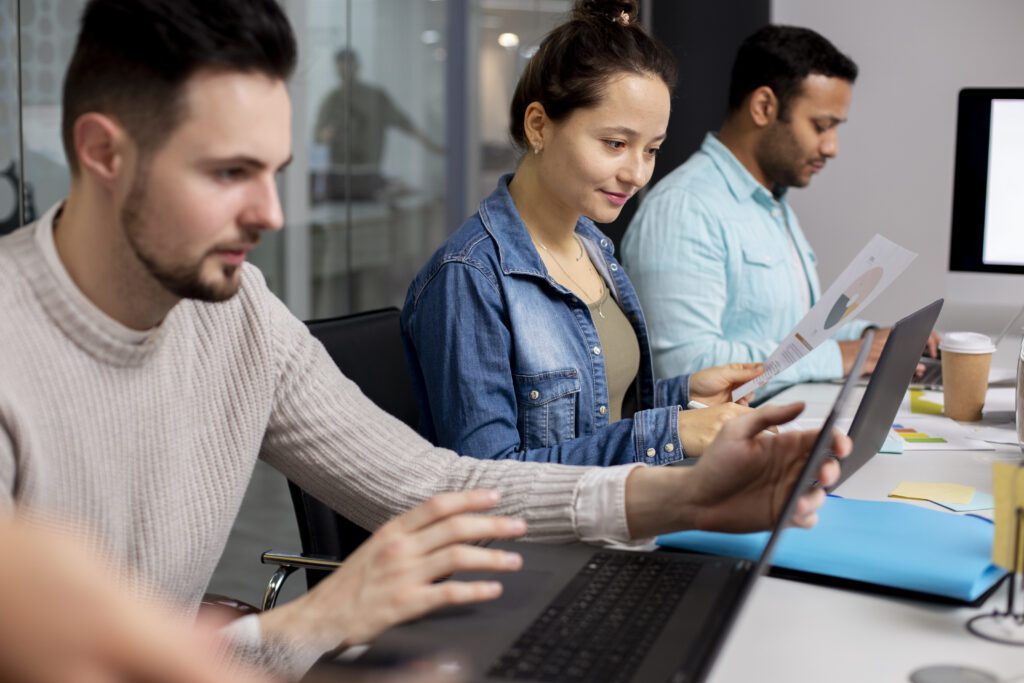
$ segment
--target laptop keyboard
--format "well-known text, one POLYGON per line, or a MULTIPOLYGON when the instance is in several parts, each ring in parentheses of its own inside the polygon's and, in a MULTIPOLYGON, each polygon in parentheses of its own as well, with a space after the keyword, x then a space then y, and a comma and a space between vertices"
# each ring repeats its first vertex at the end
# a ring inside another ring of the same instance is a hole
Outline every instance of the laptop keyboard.
POLYGON ((619 553, 597 552, 541 614, 487 672, 489 677, 535 681, 624 682, 630 680, 673 612, 702 564, 648 553, 619 553))

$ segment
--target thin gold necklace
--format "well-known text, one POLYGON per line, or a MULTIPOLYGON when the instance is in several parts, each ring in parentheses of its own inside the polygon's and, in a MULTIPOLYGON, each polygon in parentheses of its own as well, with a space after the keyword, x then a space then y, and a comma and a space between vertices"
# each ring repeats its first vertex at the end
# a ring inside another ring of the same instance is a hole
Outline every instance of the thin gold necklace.
MULTIPOLYGON (((569 279, 585 296, 590 297, 589 292, 580 283, 576 281, 550 249, 535 236, 530 234, 534 241, 539 246, 546 252, 569 279)), ((604 296, 605 290, 603 279, 597 272, 592 263, 590 263, 591 268, 598 279, 600 288, 598 296, 595 302, 597 303, 597 311, 601 318, 605 318, 603 311, 604 296)), ((581 261, 583 254, 583 247, 582 242, 578 236, 574 234, 574 237, 580 249, 580 254, 576 260, 581 261)))

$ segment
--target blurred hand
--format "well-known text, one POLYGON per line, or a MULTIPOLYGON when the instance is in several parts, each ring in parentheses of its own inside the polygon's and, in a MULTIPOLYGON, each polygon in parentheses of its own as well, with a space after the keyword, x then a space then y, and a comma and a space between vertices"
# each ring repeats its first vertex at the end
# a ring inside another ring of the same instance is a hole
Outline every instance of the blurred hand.
POLYGON ((316 141, 323 144, 329 143, 335 136, 335 126, 331 124, 326 124, 319 129, 316 134, 316 141))
MULTIPOLYGON (((790 421, 803 411, 803 403, 784 406, 762 406, 727 423, 695 466, 688 468, 666 467, 643 467, 634 469, 627 480, 626 506, 628 526, 633 537, 640 538, 692 528, 731 532, 746 532, 767 529, 774 525, 817 436, 816 431, 788 432, 772 435, 762 433, 765 429, 790 421)), ((808 527, 817 522, 817 511, 825 499, 824 489, 817 488, 802 495, 791 521, 797 526, 808 527)), ((839 467, 836 460, 830 459, 819 468, 816 479, 827 487, 838 481, 839 467)), ((833 436, 833 454, 844 458, 851 450, 850 439, 837 431, 833 436)))
POLYGON ((465 544, 490 539, 514 538, 526 533, 524 520, 475 514, 492 508, 499 499, 496 491, 479 490, 441 494, 383 525, 332 574, 305 595, 292 602, 260 615, 266 633, 285 640, 329 650, 344 644, 348 646, 367 643, 388 628, 446 606, 491 600, 501 595, 500 582, 438 580, 460 571, 516 571, 523 564, 519 554, 465 544))
MULTIPOLYGON (((871 348, 863 366, 863 375, 870 375, 874 370, 892 328, 881 328, 875 330, 871 348)), ((863 342, 859 340, 838 342, 842 358, 843 370, 844 377, 849 374, 863 342)))
POLYGON ((692 409, 679 412, 678 425, 678 434, 685 453, 689 457, 700 456, 719 433, 723 426, 733 418, 751 411, 749 407, 735 403, 723 403, 702 409, 692 409))
MULTIPOLYGON (((691 400, 699 401, 709 406, 732 401, 732 391, 763 373, 764 367, 762 363, 735 363, 704 369, 692 374, 689 380, 689 392, 691 400)), ((739 402, 745 405, 750 397, 742 397, 739 402)))
POLYGON ((8 558, 0 566, 0 592, 3 596, 3 607, 0 611, 0 680, 33 683, 144 681, 151 683, 268 683, 264 678, 238 672, 237 666, 231 673, 217 660, 217 639, 211 634, 204 634, 156 606, 130 600, 120 590, 124 585, 72 538, 16 522, 0 521, 0 544, 8 558))
POLYGON ((925 351, 930 358, 938 358, 938 348, 941 341, 941 336, 934 331, 932 331, 927 342, 925 351))

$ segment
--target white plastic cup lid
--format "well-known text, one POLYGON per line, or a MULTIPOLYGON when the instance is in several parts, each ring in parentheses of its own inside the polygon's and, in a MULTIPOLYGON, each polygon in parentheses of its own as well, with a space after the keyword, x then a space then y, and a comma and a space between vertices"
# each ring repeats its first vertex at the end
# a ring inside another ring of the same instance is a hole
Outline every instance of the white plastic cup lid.
POLYGON ((964 354, 980 354, 993 353, 995 348, 990 337, 983 334, 972 332, 949 332, 943 336, 939 346, 940 350, 964 354))

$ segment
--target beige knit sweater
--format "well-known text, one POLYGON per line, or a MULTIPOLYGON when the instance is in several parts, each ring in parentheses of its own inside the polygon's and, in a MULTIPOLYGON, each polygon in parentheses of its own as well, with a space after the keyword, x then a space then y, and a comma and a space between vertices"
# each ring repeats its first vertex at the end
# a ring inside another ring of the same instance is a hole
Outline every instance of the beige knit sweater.
MULTIPOLYGON (((586 468, 466 458, 434 447, 374 405, 338 371, 321 345, 269 290, 257 268, 245 267, 240 294, 221 304, 181 301, 158 328, 143 334, 127 329, 106 316, 80 293, 60 263, 52 239, 53 208, 41 220, 0 240, 0 506, 27 506, 36 513, 84 524, 96 532, 102 550, 187 610, 195 610, 220 556, 258 457, 354 521, 370 529, 440 491, 493 486, 504 492, 499 512, 524 516, 532 538, 551 541, 579 538, 573 507, 586 468)), ((627 537, 622 495, 608 511, 617 537, 627 537)))

